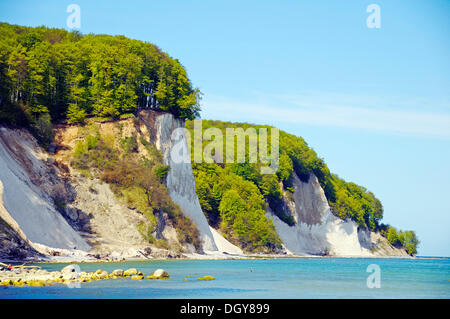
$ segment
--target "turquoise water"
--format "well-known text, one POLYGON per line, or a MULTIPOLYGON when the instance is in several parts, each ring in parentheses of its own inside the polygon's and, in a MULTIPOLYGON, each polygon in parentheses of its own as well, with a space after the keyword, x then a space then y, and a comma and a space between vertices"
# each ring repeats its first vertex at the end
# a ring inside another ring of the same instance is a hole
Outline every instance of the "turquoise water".
MULTIPOLYGON (((104 263, 79 263, 81 270, 87 272, 102 269, 110 272, 117 268, 126 269, 134 267, 148 274, 158 268, 162 268, 169 272, 171 278, 167 280, 133 280, 126 278, 82 283, 80 288, 69 288, 64 285, 45 287, 0 287, 0 298, 215 298, 446 298, 450 298, 450 258, 387 259, 307 258, 279 258, 281 259, 223 260, 180 260, 104 263), (368 288, 366 282, 370 273, 365 271, 370 264, 379 265, 381 272, 381 288, 368 288), (207 281, 197 281, 196 277, 211 274, 217 280, 207 281), (194 276, 185 282, 185 276, 194 276)), ((40 264, 45 270, 59 270, 67 264, 40 264)))

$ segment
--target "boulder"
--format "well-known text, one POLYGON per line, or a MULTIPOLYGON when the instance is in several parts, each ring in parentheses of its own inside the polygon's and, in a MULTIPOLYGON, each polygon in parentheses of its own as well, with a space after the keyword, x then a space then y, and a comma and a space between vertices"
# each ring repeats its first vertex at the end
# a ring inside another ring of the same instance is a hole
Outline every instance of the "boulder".
POLYGON ((66 274, 73 273, 77 272, 78 269, 73 265, 69 265, 65 267, 61 270, 61 273, 66 274))
POLYGON ((154 273, 147 277, 147 279, 166 279, 170 278, 169 274, 163 269, 156 269, 154 273))
POLYGON ((127 270, 122 274, 125 276, 129 276, 136 275, 138 274, 138 270, 135 268, 131 268, 127 270))
POLYGON ((99 269, 93 273, 88 274, 84 277, 89 277, 94 280, 99 280, 108 278, 108 273, 105 271, 101 269, 99 269))
POLYGON ((63 279, 68 280, 74 280, 79 278, 79 274, 77 273, 64 273, 63 275, 63 279))
POLYGON ((117 276, 119 277, 124 276, 124 271, 121 269, 117 269, 115 270, 111 273, 112 275, 117 276))
POLYGON ((108 277, 108 273, 105 271, 100 269, 96 271, 95 274, 96 278, 100 279, 104 279, 108 277))
POLYGON ((158 269, 154 271, 153 276, 158 277, 169 276, 169 274, 163 269, 158 269))

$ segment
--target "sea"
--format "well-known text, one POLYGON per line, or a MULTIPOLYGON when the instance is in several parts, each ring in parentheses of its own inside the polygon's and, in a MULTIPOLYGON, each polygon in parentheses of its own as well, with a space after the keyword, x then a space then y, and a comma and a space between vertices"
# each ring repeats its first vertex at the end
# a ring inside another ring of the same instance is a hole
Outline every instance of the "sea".
MULTIPOLYGON (((90 272, 102 269, 111 272, 115 269, 123 269, 136 268, 148 275, 158 268, 166 270, 170 275, 170 280, 132 280, 128 278, 110 279, 67 286, 63 284, 45 287, 0 287, 0 299, 59 299, 74 298, 78 299, 129 298, 138 299, 147 298, 194 299, 198 298, 245 299, 349 298, 395 298, 446 299, 450 298, 450 257, 418 257, 414 259, 379 258, 275 258, 237 259, 215 260, 167 260, 133 261, 102 263, 78 263, 81 271, 90 272), (214 276, 214 280, 202 281, 197 278, 205 275, 214 276)), ((60 270, 68 264, 56 263, 35 263, 48 271, 60 270)))

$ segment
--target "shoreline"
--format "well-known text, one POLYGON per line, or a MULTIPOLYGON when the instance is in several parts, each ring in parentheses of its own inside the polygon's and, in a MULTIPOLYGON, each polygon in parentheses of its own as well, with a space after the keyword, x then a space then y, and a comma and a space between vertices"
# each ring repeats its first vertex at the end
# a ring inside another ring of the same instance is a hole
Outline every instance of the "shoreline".
POLYGON ((206 254, 204 255, 198 254, 193 257, 191 253, 186 255, 182 258, 169 258, 165 257, 153 258, 137 258, 109 259, 102 258, 98 259, 92 258, 83 258, 79 259, 75 258, 61 258, 39 259, 32 260, 28 259, 20 260, 0 259, 0 263, 15 265, 53 264, 63 264, 86 263, 114 263, 137 262, 180 260, 257 260, 280 259, 315 259, 326 258, 330 259, 334 258, 339 259, 410 259, 408 260, 417 259, 419 260, 424 259, 448 259, 449 257, 440 257, 433 256, 429 257, 425 256, 348 256, 341 255, 329 256, 307 255, 256 255, 210 255, 206 254))

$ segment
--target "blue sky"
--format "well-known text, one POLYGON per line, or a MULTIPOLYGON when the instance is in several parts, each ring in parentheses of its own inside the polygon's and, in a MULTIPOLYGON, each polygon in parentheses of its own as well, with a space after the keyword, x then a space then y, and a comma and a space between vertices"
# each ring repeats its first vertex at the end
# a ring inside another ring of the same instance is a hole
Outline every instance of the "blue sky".
POLYGON ((332 1, 266 1, 262 0, 174 1, 8 1, 0 0, 0 21, 29 26, 43 25, 66 28, 67 6, 73 3, 81 6, 81 33, 121 34, 155 44, 182 62, 194 84, 204 92, 202 118, 270 124, 302 137, 324 158, 331 170, 346 179, 365 186, 380 198, 385 208, 384 221, 402 229, 414 229, 421 240, 419 255, 450 256, 450 195, 450 1, 412 0, 380 1, 376 0, 332 1), (367 5, 377 3, 381 10, 381 29, 369 29, 366 25, 367 5))

